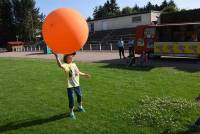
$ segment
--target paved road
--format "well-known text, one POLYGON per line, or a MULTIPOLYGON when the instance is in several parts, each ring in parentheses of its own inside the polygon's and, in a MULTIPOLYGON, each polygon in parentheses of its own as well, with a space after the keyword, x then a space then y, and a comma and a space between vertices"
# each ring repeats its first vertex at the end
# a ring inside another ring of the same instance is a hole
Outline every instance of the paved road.
MULTIPOLYGON (((111 60, 118 59, 119 57, 118 53, 116 52, 78 52, 75 58, 75 60, 79 61, 88 62, 96 62, 106 60, 111 60)), ((11 57, 26 58, 30 58, 47 59, 53 59, 55 58, 52 54, 48 55, 44 54, 40 52, 6 52, 4 53, 0 53, 0 57, 11 57)))

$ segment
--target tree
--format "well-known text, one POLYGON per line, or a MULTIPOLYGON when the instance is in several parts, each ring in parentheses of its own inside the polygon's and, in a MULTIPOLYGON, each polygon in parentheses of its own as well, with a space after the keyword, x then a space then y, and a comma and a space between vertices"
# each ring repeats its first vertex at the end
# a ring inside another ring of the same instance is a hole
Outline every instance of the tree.
POLYGON ((137 13, 140 12, 140 9, 138 5, 136 3, 132 10, 137 13))
POLYGON ((168 4, 167 0, 164 0, 160 6, 160 10, 163 10, 166 6, 167 8, 168 4))
POLYGON ((105 2, 103 6, 101 5, 97 7, 95 7, 93 14, 93 18, 96 19, 103 18, 112 17, 116 16, 120 14, 120 9, 117 4, 116 0, 107 0, 106 3, 105 2))
POLYGON ((173 0, 170 0, 168 4, 168 6, 172 6, 177 7, 177 6, 173 0))
POLYGON ((104 7, 100 5, 98 9, 98 14, 97 12, 98 18, 104 18, 105 16, 105 12, 104 7))
POLYGON ((149 1, 146 6, 145 9, 145 10, 149 12, 149 11, 154 10, 154 5, 151 5, 153 4, 149 1))
POLYGON ((95 19, 99 17, 98 15, 99 9, 97 6, 94 8, 93 14, 93 18, 95 18, 95 19))
POLYGON ((116 1, 117 0, 110 0, 110 6, 111 12, 117 15, 121 14, 120 13, 120 9, 116 1))
POLYGON ((162 10, 162 14, 169 13, 174 13, 178 11, 178 9, 176 7, 172 6, 168 6, 166 7, 162 10))
POLYGON ((87 17, 87 21, 91 21, 93 19, 90 17, 91 16, 87 17))
POLYGON ((180 12, 184 12, 188 10, 186 9, 181 9, 180 12))
POLYGON ((129 15, 133 13, 134 13, 133 10, 133 8, 127 7, 126 7, 122 9, 122 14, 125 15, 129 15))
POLYGON ((174 1, 175 0, 170 0, 168 3, 167 0, 165 0, 160 4, 162 5, 155 4, 154 6, 150 1, 143 7, 139 7, 137 4, 133 7, 132 8, 127 6, 128 7, 124 7, 120 12, 120 9, 116 1, 117 0, 107 0, 102 7, 102 5, 95 7, 93 14, 93 18, 96 19, 100 19, 104 18, 117 16, 121 14, 124 15, 132 14, 133 13, 137 13, 150 12, 151 10, 162 11, 163 9, 163 12, 174 12, 178 11, 178 9, 174 1))
POLYGON ((40 30, 41 28, 41 20, 43 15, 40 14, 39 9, 34 6, 36 5, 35 0, 13 0, 13 6, 15 19, 15 23, 17 35, 19 35, 20 39, 26 41, 35 41, 36 37, 36 35, 35 35, 39 28, 40 30))
POLYGON ((160 11, 160 6, 158 6, 157 3, 154 7, 154 10, 159 11, 160 11))
POLYGON ((12 9, 12 5, 10 1, 8 0, 1 0, 0 3, 0 42, 3 43, 7 42, 8 41, 14 40, 15 36, 13 20, 14 18, 13 19, 12 9))

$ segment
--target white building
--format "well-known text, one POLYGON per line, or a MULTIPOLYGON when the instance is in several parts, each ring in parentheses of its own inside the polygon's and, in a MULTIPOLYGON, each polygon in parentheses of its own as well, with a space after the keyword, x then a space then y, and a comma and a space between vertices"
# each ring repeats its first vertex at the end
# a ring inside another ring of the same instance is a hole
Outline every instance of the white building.
POLYGON ((136 14, 129 15, 123 16, 119 16, 111 18, 102 19, 98 19, 90 21, 88 21, 88 24, 90 31, 96 31, 111 30, 116 29, 131 28, 135 27, 139 25, 143 25, 152 24, 154 22, 159 22, 160 14, 160 12, 158 11, 152 11, 148 13, 136 14))

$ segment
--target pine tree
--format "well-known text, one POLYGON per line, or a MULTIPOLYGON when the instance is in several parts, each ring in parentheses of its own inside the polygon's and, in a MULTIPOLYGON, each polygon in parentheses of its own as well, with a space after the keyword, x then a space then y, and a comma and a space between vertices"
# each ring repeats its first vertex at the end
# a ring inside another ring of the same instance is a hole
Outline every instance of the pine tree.
POLYGON ((168 3, 167 0, 164 0, 160 6, 156 4, 154 5, 149 1, 144 7, 140 7, 136 4, 133 8, 129 7, 124 7, 120 12, 120 9, 118 5, 116 0, 107 0, 102 7, 102 5, 101 5, 95 8, 93 14, 93 18, 96 19, 96 18, 101 19, 109 17, 112 17, 117 16, 121 14, 124 15, 124 14, 126 15, 134 13, 138 13, 149 12, 152 10, 160 11, 164 10, 166 12, 173 12, 178 11, 178 9, 174 1, 175 0, 170 0, 168 3))
POLYGON ((93 14, 93 18, 96 19, 98 18, 98 12, 99 10, 97 6, 94 8, 93 14))
POLYGON ((1 43, 5 44, 7 41, 11 41, 14 40, 15 37, 13 20, 12 7, 11 2, 8 0, 1 0, 0 3, 0 39, 1 43))
POLYGON ((156 4, 154 7, 155 12, 156 11, 159 11, 160 9, 160 7, 156 4))
POLYGON ((36 31, 37 33, 38 29, 41 29, 41 15, 39 11, 39 8, 36 8, 35 5, 36 5, 35 0, 13 0, 13 6, 15 18, 15 23, 17 34, 18 36, 19 34, 20 39, 24 41, 35 41, 36 35, 36 31))
POLYGON ((87 17, 87 21, 91 21, 93 19, 90 17, 91 16, 87 17))
POLYGON ((153 4, 149 1, 146 6, 145 9, 147 12, 152 11, 150 10, 154 10, 154 5, 151 5, 153 4))
POLYGON ((139 7, 136 3, 134 7, 133 6, 133 11, 137 13, 140 12, 140 8, 139 7))
POLYGON ((133 13, 134 13, 133 8, 127 7, 126 7, 122 9, 122 14, 125 15, 129 15, 133 13))
POLYGON ((116 16, 120 14, 120 8, 119 8, 117 3, 116 0, 107 0, 106 3, 105 2, 103 6, 101 5, 97 7, 95 7, 93 14, 93 18, 96 19, 103 18, 112 17, 116 16))
POLYGON ((121 14, 120 13, 120 9, 116 1, 117 0, 110 0, 110 6, 111 12, 117 15, 121 14))
POLYGON ((173 0, 170 0, 168 4, 168 6, 170 6, 177 7, 177 6, 173 0))
POLYGON ((176 7, 172 6, 168 6, 166 7, 162 10, 162 14, 169 13, 174 13, 178 11, 176 7))
POLYGON ((160 6, 160 10, 161 10, 168 6, 168 4, 167 0, 164 0, 160 6))

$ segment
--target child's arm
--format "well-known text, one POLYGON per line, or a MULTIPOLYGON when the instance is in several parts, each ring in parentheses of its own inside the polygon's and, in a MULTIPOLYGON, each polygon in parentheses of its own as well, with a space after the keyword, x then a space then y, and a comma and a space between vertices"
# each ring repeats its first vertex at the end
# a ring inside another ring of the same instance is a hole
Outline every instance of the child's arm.
POLYGON ((63 68, 62 63, 59 58, 57 54, 53 53, 55 56, 57 63, 60 68, 64 69, 64 66, 63 68))
POLYGON ((84 76, 88 78, 90 78, 92 76, 90 75, 79 71, 79 75, 84 76))

